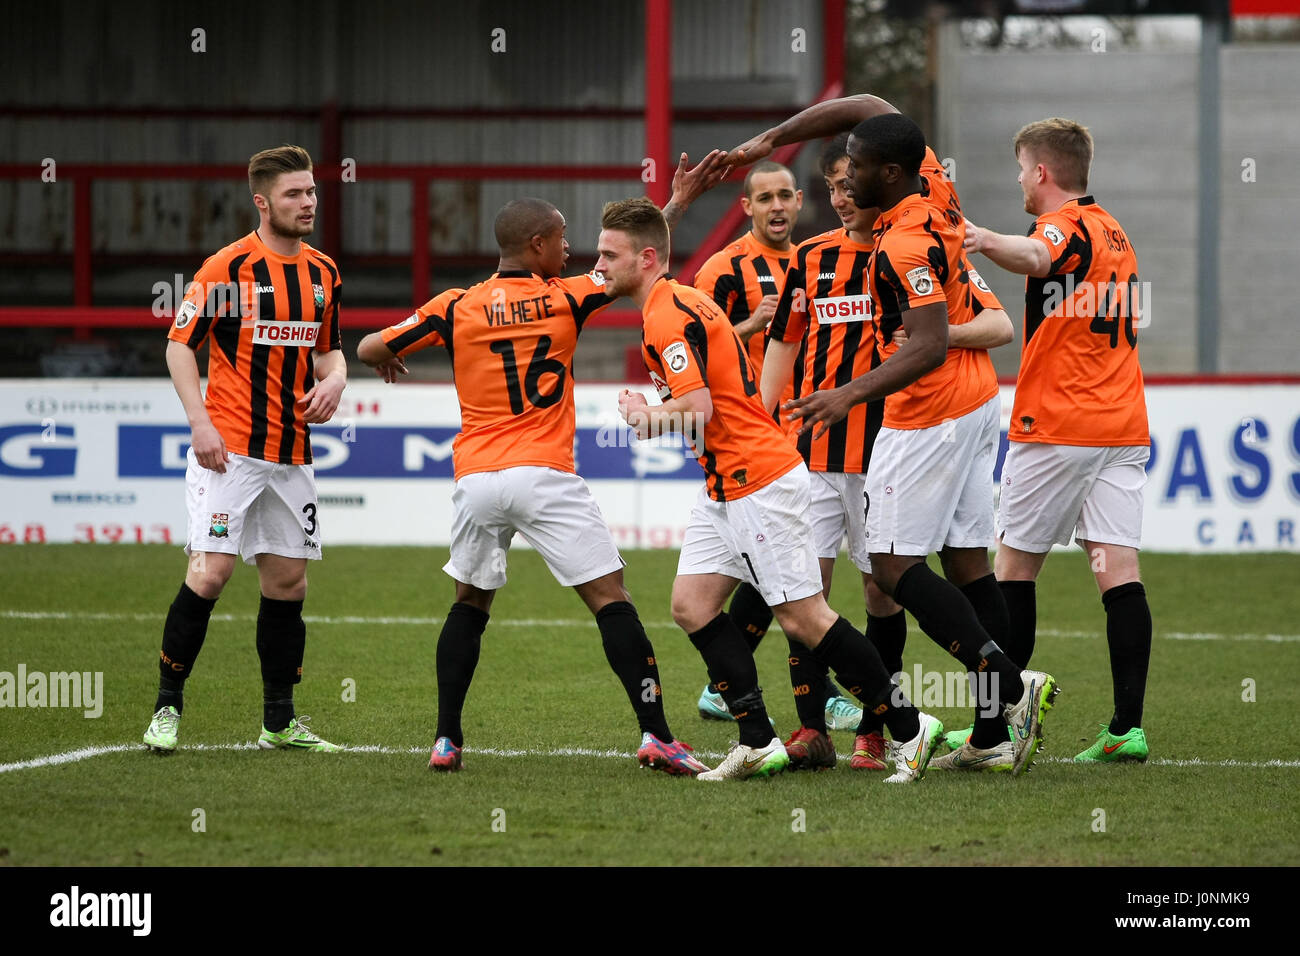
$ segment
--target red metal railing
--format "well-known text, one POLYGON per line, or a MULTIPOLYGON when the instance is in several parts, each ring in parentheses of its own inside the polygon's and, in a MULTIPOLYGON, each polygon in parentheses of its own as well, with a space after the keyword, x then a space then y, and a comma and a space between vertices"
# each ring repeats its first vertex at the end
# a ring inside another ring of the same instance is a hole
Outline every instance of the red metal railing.
MULTIPOLYGON (((781 116, 783 111, 757 108, 721 110, 683 109, 674 112, 671 102, 671 0, 646 0, 646 99, 644 109, 431 109, 356 109, 328 101, 319 108, 255 109, 95 108, 16 106, 0 108, 0 116, 127 118, 174 116, 241 119, 267 115, 318 120, 322 155, 314 170, 320 181, 339 180, 342 170, 342 120, 363 117, 421 118, 644 119, 647 153, 665 172, 676 166, 676 155, 669 152, 672 120, 765 120, 781 116)), ((94 328, 146 328, 158 322, 145 308, 93 306, 92 194, 96 180, 245 180, 246 167, 233 165, 93 164, 61 164, 56 168, 59 181, 72 184, 73 196, 73 305, 69 307, 32 306, 0 307, 0 327, 71 327, 83 338, 94 328)), ((366 180, 407 180, 412 191, 411 254, 411 303, 425 302, 430 296, 429 182, 448 179, 641 180, 640 166, 406 165, 366 166, 359 173, 366 180)), ((822 98, 838 95, 842 85, 844 48, 844 0, 823 0, 824 53, 822 98)), ((707 257, 739 230, 745 216, 737 201, 679 272, 689 280, 707 257)), ((407 308, 346 308, 341 321, 346 328, 379 328, 407 314, 407 308)), ((321 211, 322 249, 340 250, 340 203, 326 203, 321 211)), ((40 164, 0 164, 0 179, 41 179, 40 164)), ((62 261, 64 254, 0 253, 0 261, 32 264, 62 261)), ((639 313, 612 309, 597 320, 604 326, 638 326, 639 313)), ((650 196, 661 204, 667 200, 671 177, 659 175, 647 185, 650 196)), ((787 163, 799 150, 798 145, 781 149, 774 158, 787 163)), ((104 261, 137 260, 141 257, 104 255, 104 261)), ((365 260, 401 262, 401 257, 361 257, 365 260)), ((153 260, 176 260, 174 253, 153 260)))

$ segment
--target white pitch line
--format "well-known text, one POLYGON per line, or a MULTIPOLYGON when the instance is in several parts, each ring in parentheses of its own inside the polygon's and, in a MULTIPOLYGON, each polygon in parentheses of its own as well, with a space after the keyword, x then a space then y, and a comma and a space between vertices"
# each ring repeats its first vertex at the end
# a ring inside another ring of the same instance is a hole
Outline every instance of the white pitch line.
MULTIPOLYGON (((1300 642, 1300 635, 1286 634, 1255 634, 1251 633, 1233 634, 1226 634, 1211 632, 1163 632, 1157 631, 1154 636, 1162 639, 1192 641, 1243 641, 1277 643, 1300 642)), ((1037 636, 1076 638, 1099 638, 1104 636, 1104 629, 1090 631, 1051 629, 1037 629, 1037 636)))
MULTIPOLYGON (((126 620, 162 624, 165 613, 80 612, 70 611, 31 611, 6 609, 0 611, 0 619, 103 621, 126 620)), ((385 625, 440 626, 446 619, 439 617, 405 616, 369 616, 351 615, 337 616, 303 615, 304 623, 322 625, 385 625)), ((1154 635, 1161 639, 1195 641, 1239 641, 1277 643, 1300 643, 1300 634, 1245 633, 1231 634, 1212 632, 1158 632, 1154 635)), ((490 621, 490 627, 521 627, 596 628, 593 618, 569 619, 515 619, 501 618, 490 621)), ((1104 636, 1104 629, 1087 630, 1038 629, 1038 636, 1097 639, 1104 636)), ((210 620, 218 622, 255 622, 256 614, 213 614, 210 620)), ((678 626, 670 621, 642 621, 645 628, 678 630, 678 626)))
MULTIPOLYGON (((626 760, 635 759, 635 753, 613 749, 602 750, 576 747, 562 747, 547 750, 527 749, 465 748, 465 754, 509 758, 589 757, 626 760)), ((118 744, 103 746, 90 746, 62 753, 0 765, 0 773, 73 763, 112 753, 143 751, 143 744, 118 744)), ((1255 769, 1300 768, 1300 760, 1242 761, 1238 760, 1210 761, 1194 758, 1185 760, 1175 759, 1149 759, 1146 764, 1158 766, 1255 769)), ((427 747, 393 748, 380 745, 359 745, 345 748, 348 753, 396 755, 425 755, 427 747)), ((246 751, 259 749, 253 741, 233 744, 186 744, 179 749, 201 751, 246 751)), ((1040 763, 1075 764, 1070 758, 1043 756, 1037 758, 1040 763)), ((718 761, 726 755, 716 752, 700 751, 696 754, 703 759, 718 761)), ((849 760, 849 754, 839 754, 840 760, 849 760)))

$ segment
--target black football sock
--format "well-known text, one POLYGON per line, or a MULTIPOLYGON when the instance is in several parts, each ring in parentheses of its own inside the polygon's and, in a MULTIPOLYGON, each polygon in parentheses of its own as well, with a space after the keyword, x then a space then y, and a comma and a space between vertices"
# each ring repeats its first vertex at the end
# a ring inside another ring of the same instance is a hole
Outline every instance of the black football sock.
POLYGON ((302 619, 303 601, 272 599, 262 594, 260 602, 256 628, 256 646, 260 661, 264 688, 264 729, 273 732, 280 732, 286 729, 294 716, 292 687, 301 681, 305 644, 305 624, 302 619))
POLYGON ((1141 725, 1152 638, 1152 621, 1144 587, 1140 582, 1130 582, 1109 589, 1101 596, 1107 617, 1107 638, 1110 654, 1113 685, 1114 713, 1109 728, 1109 733, 1119 736, 1141 725))
POLYGON ((796 709, 801 726, 825 733, 827 729, 825 722, 825 698, 820 696, 820 691, 827 674, 825 666, 819 663, 806 646, 792 639, 788 639, 789 649, 788 664, 796 709))
MULTIPOLYGON (((896 675, 902 671, 902 657, 907 634, 906 611, 900 610, 894 614, 881 617, 868 614, 866 636, 876 648, 887 671, 892 675, 896 675)), ((882 717, 873 713, 869 708, 863 707, 863 716, 856 733, 860 735, 883 732, 884 725, 882 717)))
POLYGON ((1036 638, 1036 586, 1034 581, 999 581, 1007 607, 1010 624, 1008 644, 1003 649, 1012 662, 1023 669, 1028 667, 1034 651, 1036 638))
POLYGON ((767 632, 773 619, 773 613, 757 590, 750 583, 742 582, 733 595, 728 614, 741 632, 752 652, 756 649, 767 632))
POLYGON ((180 714, 183 710, 183 684, 188 677, 204 642, 210 618, 216 599, 202 598, 183 583, 169 608, 165 623, 159 663, 160 687, 154 709, 155 713, 165 706, 174 706, 180 714))
MULTIPOLYGON (((733 596, 728 614, 741 632, 750 648, 751 652, 755 651, 770 627, 774 615, 755 587, 747 582, 741 582, 733 596)), ((716 685, 710 681, 708 688, 709 693, 718 693, 716 685)))
POLYGON ((824 666, 835 671, 838 681, 866 706, 878 707, 883 695, 888 697, 892 684, 890 676, 873 644, 841 616, 830 627, 817 647, 810 654, 824 666))
POLYGON ((292 684, 264 682, 263 687, 264 715, 263 720, 264 728, 272 732, 281 732, 287 728, 295 716, 292 684))
POLYGON ((872 713, 880 717, 889 730, 891 738, 897 743, 903 743, 916 737, 920 730, 919 720, 920 712, 912 703, 905 698, 898 686, 892 686, 877 701, 874 706, 869 706, 872 713))
POLYGON ((468 604, 457 602, 452 605, 441 629, 436 652, 438 696, 438 717, 435 738, 446 737, 458 748, 463 746, 461 714, 480 654, 481 637, 489 618, 489 614, 468 604))
POLYGON ((691 641, 702 656, 711 679, 726 702, 729 710, 738 723, 741 744, 750 747, 765 747, 774 735, 765 710, 753 655, 738 628, 727 614, 720 613, 701 629, 688 635, 691 641))
MULTIPOLYGON (((1006 601, 994 575, 990 573, 961 587, 961 593, 965 595, 984 629, 1000 648, 1010 644, 1010 622, 1006 601)), ((989 675, 978 674, 974 683, 976 710, 970 745, 980 749, 990 749, 1009 739, 1007 723, 1002 714, 1002 709, 992 697, 989 675)))
POLYGON ((958 588, 932 571, 924 562, 919 562, 903 573, 895 586, 894 599, 912 613, 927 636, 961 662, 968 670, 978 673, 989 672, 1000 703, 1016 702, 1023 693, 1019 670, 988 636, 970 603, 958 588))
POLYGON ((602 638, 602 645, 608 662, 622 683, 635 713, 642 733, 649 732, 666 744, 674 739, 668 726, 664 712, 659 674, 653 647, 646 634, 634 606, 630 602, 618 601, 605 605, 595 616, 602 638))
POLYGON ((160 677, 159 688, 154 709, 154 713, 166 706, 173 706, 179 714, 183 713, 183 698, 184 682, 166 677, 160 677))

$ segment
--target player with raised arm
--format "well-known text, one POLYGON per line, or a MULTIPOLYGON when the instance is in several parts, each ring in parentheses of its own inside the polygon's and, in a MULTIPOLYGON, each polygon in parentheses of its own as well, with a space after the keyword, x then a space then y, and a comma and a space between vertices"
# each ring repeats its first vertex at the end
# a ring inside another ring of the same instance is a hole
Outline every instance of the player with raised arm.
MULTIPOLYGON (((760 383, 765 407, 774 408, 793 372, 805 370, 800 395, 841 384, 880 365, 869 285, 873 225, 879 210, 858 208, 852 199, 848 174, 847 133, 840 133, 825 146, 819 159, 832 204, 844 225, 799 244, 770 331, 772 339, 760 383)), ((847 418, 814 440, 809 433, 798 435, 798 447, 811 471, 811 517, 825 594, 829 595, 835 558, 846 537, 850 556, 862 575, 868 619, 866 632, 892 674, 900 672, 907 628, 904 611, 872 579, 865 523, 865 477, 884 412, 884 400, 853 407, 847 418)), ((792 646, 791 673, 802 726, 785 744, 793 762, 806 751, 811 761, 834 759, 817 711, 798 692, 817 681, 816 663, 792 646)), ((950 347, 991 348, 1011 341, 1012 324, 993 294, 982 290, 977 276, 970 285, 975 320, 950 327, 950 347)), ((855 769, 885 769, 886 743, 879 720, 867 712, 859 722, 850 766, 855 769)))
MULTIPOLYGON (((406 370, 400 357, 430 346, 446 347, 452 358, 463 427, 452 448, 456 482, 450 559, 443 570, 455 580, 455 600, 445 620, 437 645, 438 721, 429 767, 442 772, 462 769, 462 714, 495 592, 506 583, 506 555, 516 531, 542 555, 557 582, 574 588, 596 619, 607 660, 625 688, 642 734, 637 756, 639 765, 690 776, 707 769, 671 732, 666 719, 655 653, 623 583, 623 561, 589 488, 575 472, 573 449, 576 425, 571 362, 584 323, 614 300, 596 274, 561 279, 568 253, 564 218, 554 206, 540 199, 522 199, 503 206, 494 225, 501 258, 495 275, 467 290, 447 289, 403 322, 363 338, 357 356, 390 382, 406 370)), ((682 158, 669 211, 676 218, 719 167, 715 152, 687 175, 682 158)))
POLYGON ((160 683, 153 719, 143 738, 148 749, 168 754, 176 749, 185 685, 204 642, 211 613, 234 569, 237 554, 258 569, 261 597, 256 628, 256 646, 261 665, 264 704, 260 748, 338 751, 306 727, 310 718, 294 714, 293 685, 301 681, 306 632, 302 616, 308 560, 321 558, 321 538, 308 425, 331 419, 347 381, 339 329, 340 275, 333 260, 301 240, 313 231, 318 201, 309 154, 298 146, 282 146, 254 154, 248 166, 249 187, 260 216, 257 229, 209 258, 196 274, 170 328, 166 357, 169 371, 192 430, 186 475, 189 568, 166 617, 160 659, 160 683), (208 389, 202 395, 195 350, 209 342, 208 389))
MULTIPOLYGON (((790 169, 769 159, 752 166, 745 176, 741 204, 751 223, 745 234, 710 257, 697 273, 693 286, 711 297, 727 315, 741 341, 746 344, 756 376, 761 374, 767 340, 766 330, 775 313, 793 248, 792 236, 804 198, 790 169)), ((742 581, 733 596, 728 612, 755 651, 772 623, 772 613, 751 584, 742 581)), ((803 696, 824 710, 824 723, 833 730, 857 728, 863 712, 851 699, 841 696, 828 676, 823 674, 820 680, 803 690, 803 696)), ((709 719, 731 719, 722 696, 711 683, 702 691, 698 704, 700 715, 709 719)), ((797 385, 802 381, 802 352, 796 359, 796 369, 781 397, 783 401, 795 397, 797 385)))
POLYGON ((999 649, 1009 630, 1006 605, 989 564, 987 549, 993 542, 992 469, 997 446, 998 398, 996 379, 986 352, 948 348, 948 325, 970 321, 969 284, 961 247, 961 211, 956 192, 915 124, 878 97, 863 95, 820 103, 732 150, 727 159, 741 163, 765 155, 774 145, 806 139, 857 122, 849 142, 854 200, 862 208, 880 207, 871 270, 871 294, 877 310, 877 335, 884 359, 878 368, 835 389, 820 390, 794 401, 790 411, 818 434, 847 416, 854 405, 888 396, 867 482, 870 553, 877 583, 915 616, 925 632, 975 674, 980 706, 971 742, 984 752, 984 769, 1026 770, 1041 744, 1041 723, 1058 689, 1050 675, 1020 669, 999 649), (923 556, 938 550, 948 582, 929 570, 923 556), (905 348, 892 341, 899 327, 909 336, 905 348), (1010 742, 1004 717, 1012 723, 1010 742))
POLYGON ((1023 350, 1015 395, 999 512, 1000 540, 994 566, 1010 612, 1012 642, 1007 654, 1026 666, 1034 648, 1036 624, 1035 581, 1052 546, 1076 540, 1087 551, 1105 611, 1113 686, 1113 714, 1094 744, 1075 757, 1078 762, 1145 761, 1149 751, 1142 720, 1153 625, 1138 562, 1150 436, 1134 319, 1141 319, 1136 253, 1121 225, 1087 193, 1094 141, 1086 128, 1071 120, 1052 118, 1025 125, 1013 140, 1026 212, 1037 217, 1028 236, 1003 235, 966 223, 965 250, 983 254, 1001 267, 1027 276, 1023 350))
POLYGON ((663 403, 650 407, 642 394, 625 391, 619 398, 620 413, 641 439, 678 430, 692 444, 706 476, 685 534, 672 596, 672 617, 690 637, 739 726, 740 740, 717 769, 700 775, 705 781, 764 776, 782 771, 790 760, 780 739, 772 736, 751 651, 722 605, 740 580, 753 582, 786 634, 800 641, 821 664, 836 671, 839 681, 884 720, 899 743, 893 751, 896 770, 889 782, 920 780, 941 734, 940 721, 915 709, 901 694, 871 643, 825 604, 807 515, 808 473, 802 459, 761 403, 751 364, 729 321, 708 296, 666 277, 670 238, 664 218, 648 199, 629 199, 604 206, 596 270, 604 276, 608 295, 628 295, 643 312, 643 356, 663 403))

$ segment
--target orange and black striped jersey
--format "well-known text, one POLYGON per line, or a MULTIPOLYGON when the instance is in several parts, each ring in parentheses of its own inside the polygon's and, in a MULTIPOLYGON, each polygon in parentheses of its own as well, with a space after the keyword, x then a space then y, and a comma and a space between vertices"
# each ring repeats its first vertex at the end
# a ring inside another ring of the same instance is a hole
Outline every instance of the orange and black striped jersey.
POLYGON ((338 315, 342 292, 339 271, 333 260, 304 242, 296 256, 286 258, 265 247, 255 231, 208 258, 196 274, 167 336, 196 350, 211 336, 205 408, 230 453, 283 464, 312 463, 309 429, 296 404, 314 384, 314 353, 342 349, 338 315))
MULTIPOLYGON (((962 235, 928 197, 920 193, 908 196, 878 218, 874 229, 875 243, 871 273, 871 293, 877 313, 877 338, 882 360, 886 360, 898 349, 891 338, 902 325, 902 313, 931 304, 946 303, 949 325, 964 325, 975 316, 972 283, 962 252, 962 235)), ((905 388, 886 397, 883 425, 895 429, 929 428, 973 411, 998 392, 993 364, 986 349, 949 348, 944 364, 905 388)))
POLYGON ((592 274, 575 277, 543 279, 529 271, 503 271, 467 290, 446 290, 403 322, 383 330, 382 338, 394 355, 404 355, 431 346, 445 346, 451 357, 461 416, 461 431, 453 443, 454 478, 469 474, 522 466, 541 466, 574 473, 575 414, 572 363, 579 335, 588 318, 614 301, 603 292, 603 279, 592 274))
POLYGON ((689 435, 705 473, 707 493, 716 501, 736 500, 766 486, 800 463, 800 456, 785 437, 781 429, 763 407, 757 379, 744 348, 727 319, 708 296, 694 288, 663 277, 655 283, 643 306, 643 359, 662 401, 679 398, 701 388, 709 388, 713 411, 704 428, 702 443, 697 435, 689 435))
POLYGON ((1044 245, 1052 262, 1048 277, 1027 277, 1024 341, 1009 436, 1014 441, 1093 446, 1148 445, 1148 420, 1135 325, 1141 310, 1136 254, 1123 229, 1090 195, 1066 202, 1059 210, 1039 216, 1028 235, 1044 245))
MULTIPOLYGON (((696 275, 693 285, 708 296, 722 309, 734 326, 749 319, 765 295, 781 295, 784 276, 791 260, 791 250, 782 251, 763 245, 750 230, 707 260, 696 275)), ((747 345, 752 365, 761 374, 765 340, 760 331, 750 338, 747 345)))
POLYGON ((919 172, 922 187, 920 195, 932 205, 960 235, 964 235, 964 217, 953 181, 948 178, 947 171, 931 148, 927 146, 919 172))
MULTIPOLYGON (((880 364, 868 285, 872 246, 853 241, 841 227, 799 243, 768 335, 774 340, 790 343, 804 342, 802 394, 842 386, 880 364)), ((810 432, 798 436, 797 446, 811 471, 866 473, 875 436, 882 422, 884 400, 854 406, 846 418, 836 423, 814 442, 810 432)))

